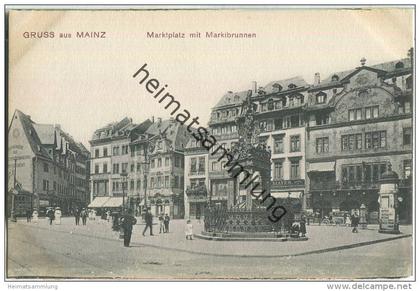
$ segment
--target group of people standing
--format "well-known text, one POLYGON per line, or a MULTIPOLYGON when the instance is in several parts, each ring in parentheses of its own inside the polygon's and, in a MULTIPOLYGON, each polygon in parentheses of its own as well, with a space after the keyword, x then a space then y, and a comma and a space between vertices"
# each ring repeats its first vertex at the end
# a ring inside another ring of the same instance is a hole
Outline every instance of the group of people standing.
POLYGON ((82 224, 86 226, 87 218, 89 215, 88 210, 84 208, 81 209, 77 208, 74 211, 75 220, 75 224, 78 225, 80 225, 80 218, 82 218, 82 224))

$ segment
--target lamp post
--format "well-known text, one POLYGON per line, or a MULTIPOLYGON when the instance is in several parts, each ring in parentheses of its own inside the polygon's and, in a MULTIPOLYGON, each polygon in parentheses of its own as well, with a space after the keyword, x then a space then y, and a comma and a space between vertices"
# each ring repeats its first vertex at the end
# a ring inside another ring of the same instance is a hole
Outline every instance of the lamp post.
POLYGON ((16 186, 17 182, 16 178, 17 162, 17 158, 14 158, 14 172, 13 189, 12 193, 11 210, 11 220, 12 222, 16 222, 17 220, 15 214, 15 198, 18 193, 17 189, 16 191, 16 186))
POLYGON ((144 190, 144 206, 146 210, 147 208, 147 180, 149 171, 149 167, 150 163, 146 160, 146 156, 145 158, 145 161, 143 163, 143 168, 144 184, 143 182, 144 190))
POLYGON ((127 179, 127 175, 129 175, 125 172, 121 173, 120 175, 122 179, 122 183, 123 197, 123 206, 122 204, 123 210, 123 214, 125 214, 125 186, 127 179))

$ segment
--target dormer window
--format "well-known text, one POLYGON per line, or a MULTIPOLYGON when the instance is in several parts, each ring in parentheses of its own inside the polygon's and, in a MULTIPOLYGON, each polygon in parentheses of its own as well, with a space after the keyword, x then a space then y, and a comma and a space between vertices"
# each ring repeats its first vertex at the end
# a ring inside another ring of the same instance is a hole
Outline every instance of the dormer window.
POLYGON ((336 74, 332 76, 331 79, 332 82, 336 82, 340 80, 339 79, 338 74, 337 76, 336 74))
POLYGON ((404 64, 400 61, 401 62, 397 62, 395 66, 396 69, 400 69, 404 68, 404 64))
POLYGON ((291 89, 297 88, 298 87, 294 84, 292 83, 288 85, 288 88, 291 89))
POLYGON ((227 98, 227 103, 230 103, 231 101, 231 99, 229 98, 227 98))
POLYGON ((271 86, 275 89, 272 90, 275 91, 280 92, 283 88, 280 84, 276 83, 271 86))
POLYGON ((239 96, 237 95, 234 96, 234 100, 235 102, 239 101, 239 96))
POLYGON ((326 101, 327 96, 326 93, 322 92, 320 92, 316 94, 316 103, 319 104, 324 104, 326 101))
POLYGON ((260 87, 258 90, 258 94, 260 95, 264 95, 266 93, 263 89, 263 87, 260 87))

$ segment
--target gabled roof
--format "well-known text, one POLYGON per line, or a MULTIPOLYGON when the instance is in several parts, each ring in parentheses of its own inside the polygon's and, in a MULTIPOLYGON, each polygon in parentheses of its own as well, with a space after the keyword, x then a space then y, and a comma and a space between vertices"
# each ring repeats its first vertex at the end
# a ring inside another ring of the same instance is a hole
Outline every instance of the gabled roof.
POLYGON ((174 119, 165 120, 161 121, 160 120, 156 121, 150 126, 146 132, 147 134, 152 135, 151 140, 157 139, 162 132, 166 139, 170 141, 172 148, 179 151, 183 151, 184 148, 187 143, 189 136, 187 132, 186 127, 182 125, 174 119))
MULTIPOLYGON (((46 158, 50 159, 50 158, 46 150, 42 145, 42 143, 34 127, 35 123, 31 120, 30 116, 26 115, 19 110, 16 110, 14 114, 15 115, 20 119, 23 129, 29 143, 34 154, 46 158)), ((13 116, 13 120, 12 122, 15 120, 13 116)))

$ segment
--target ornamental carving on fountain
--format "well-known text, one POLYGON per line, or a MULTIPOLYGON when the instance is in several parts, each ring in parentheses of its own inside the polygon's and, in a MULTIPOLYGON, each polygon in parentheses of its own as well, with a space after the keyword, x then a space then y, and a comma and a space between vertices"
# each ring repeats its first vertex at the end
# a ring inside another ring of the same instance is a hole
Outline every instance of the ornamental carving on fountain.
POLYGON ((255 104, 251 101, 252 91, 249 89, 246 99, 242 105, 240 116, 236 119, 237 128, 238 126, 239 141, 232 149, 231 153, 235 161, 240 162, 245 167, 251 167, 264 168, 270 164, 270 158, 271 156, 270 151, 265 144, 260 142, 259 139, 260 129, 257 121, 255 117, 257 113, 257 104, 255 104))

